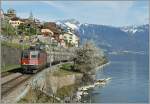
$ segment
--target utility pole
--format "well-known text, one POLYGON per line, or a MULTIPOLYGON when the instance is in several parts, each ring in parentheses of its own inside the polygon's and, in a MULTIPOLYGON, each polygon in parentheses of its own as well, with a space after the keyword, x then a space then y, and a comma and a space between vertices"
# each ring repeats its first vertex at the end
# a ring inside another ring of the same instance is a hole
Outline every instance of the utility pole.
POLYGON ((29 34, 30 40, 29 44, 30 42, 30 47, 32 45, 31 42, 31 24, 29 28, 29 34))
MULTIPOLYGON (((7 37, 8 35, 8 23, 6 23, 7 33, 7 37)), ((6 20, 6 22, 7 22, 7 21, 6 20)))
POLYGON ((49 50, 50 62, 49 66, 51 67, 51 35, 50 37, 49 46, 49 50))

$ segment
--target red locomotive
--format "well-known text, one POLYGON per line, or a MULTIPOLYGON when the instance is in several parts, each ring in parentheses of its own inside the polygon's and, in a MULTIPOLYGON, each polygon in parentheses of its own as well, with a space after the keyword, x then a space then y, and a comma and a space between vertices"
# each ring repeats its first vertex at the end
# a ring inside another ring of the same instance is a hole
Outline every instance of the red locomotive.
MULTIPOLYGON (((72 54, 69 55, 69 53, 73 53, 68 51, 67 52, 69 52, 68 54, 63 54, 62 51, 59 48, 52 48, 53 52, 50 53, 47 53, 45 50, 46 49, 46 46, 41 44, 36 44, 35 46, 31 46, 29 49, 26 49, 26 50, 22 51, 22 55, 21 55, 21 61, 20 61, 21 67, 23 70, 24 73, 26 73, 26 72, 34 73, 37 72, 39 69, 44 69, 46 66, 50 66, 50 62, 51 64, 56 64, 61 62, 65 62, 70 60, 71 61, 71 58, 70 58, 72 56, 72 54)), ((66 50, 63 50, 64 52, 66 52, 66 50)))
POLYGON ((29 72, 34 73, 39 69, 45 68, 47 65, 48 64, 47 59, 47 54, 44 50, 39 48, 40 47, 34 46, 33 46, 28 49, 23 51, 21 57, 21 66, 23 70, 23 72, 29 72))

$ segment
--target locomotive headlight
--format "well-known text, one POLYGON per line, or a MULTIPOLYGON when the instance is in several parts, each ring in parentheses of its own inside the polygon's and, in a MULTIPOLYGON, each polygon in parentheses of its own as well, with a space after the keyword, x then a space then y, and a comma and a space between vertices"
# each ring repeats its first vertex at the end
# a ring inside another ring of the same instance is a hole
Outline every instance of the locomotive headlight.
POLYGON ((25 62, 22 63, 25 64, 25 62))

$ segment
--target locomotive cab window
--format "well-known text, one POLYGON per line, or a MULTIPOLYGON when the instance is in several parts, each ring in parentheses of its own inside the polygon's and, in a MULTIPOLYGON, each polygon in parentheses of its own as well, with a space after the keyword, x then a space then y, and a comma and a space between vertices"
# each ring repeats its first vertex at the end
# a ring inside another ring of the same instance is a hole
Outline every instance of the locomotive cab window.
POLYGON ((22 55, 23 58, 29 58, 29 53, 27 52, 23 52, 22 55))
POLYGON ((38 56, 39 56, 37 51, 32 51, 31 54, 31 58, 38 58, 38 56))

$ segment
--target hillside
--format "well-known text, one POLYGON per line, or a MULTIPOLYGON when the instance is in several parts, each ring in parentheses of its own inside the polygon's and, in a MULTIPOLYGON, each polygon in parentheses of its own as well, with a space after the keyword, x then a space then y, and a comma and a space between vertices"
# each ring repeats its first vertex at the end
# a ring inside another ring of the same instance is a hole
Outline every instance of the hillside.
POLYGON ((149 26, 150 25, 145 25, 137 26, 136 28, 132 27, 133 26, 127 28, 125 26, 123 30, 122 26, 121 28, 119 28, 108 26, 101 25, 89 24, 88 25, 82 24, 79 30, 82 42, 86 39, 90 40, 94 40, 98 46, 102 47, 103 48, 108 50, 106 51, 122 51, 126 50, 135 51, 143 51, 147 53, 148 49, 148 38, 149 30, 148 32, 149 26), (125 30, 126 29, 126 32, 125 30))
POLYGON ((63 20, 59 21, 59 24, 63 24, 62 26, 64 25, 76 30, 80 36, 81 44, 85 42, 83 41, 90 40, 91 40, 95 42, 97 46, 98 46, 103 49, 106 53, 119 51, 126 51, 124 52, 130 51, 134 53, 138 52, 147 53, 148 53, 148 48, 149 40, 148 42, 149 34, 149 24, 142 25, 138 25, 119 27, 115 27, 103 25, 91 24, 82 24, 74 19, 69 19, 71 20, 63 20))

